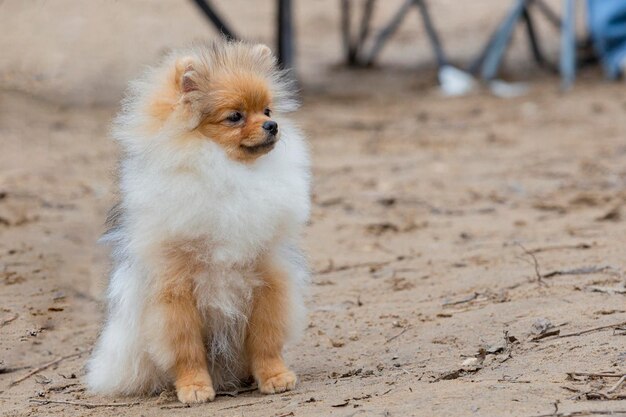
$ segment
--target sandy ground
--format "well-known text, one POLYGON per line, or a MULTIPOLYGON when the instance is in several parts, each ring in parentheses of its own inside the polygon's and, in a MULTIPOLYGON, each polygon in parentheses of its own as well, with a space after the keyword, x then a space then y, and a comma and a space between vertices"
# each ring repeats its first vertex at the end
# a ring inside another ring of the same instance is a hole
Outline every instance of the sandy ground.
MULTIPOLYGON (((337 1, 298 2, 303 106, 296 117, 311 139, 315 176, 313 217, 304 238, 314 272, 308 305, 310 323, 302 340, 285 354, 302 381, 295 391, 270 397, 247 391, 234 398, 224 394, 211 404, 183 408, 169 392, 156 399, 101 398, 84 391, 84 365, 103 319, 101 299, 108 267, 106 248, 96 245, 107 210, 114 200, 116 148, 106 133, 126 81, 168 48, 211 33, 190 4, 170 1, 96 2, 26 2, 0 0, 0 51, 0 321, 0 414, 4 416, 82 415, 273 416, 531 416, 576 410, 626 410, 626 388, 610 389, 626 371, 625 340, 617 325, 626 321, 624 284, 626 228, 622 211, 626 198, 626 84, 605 84, 596 72, 586 73, 571 94, 559 94, 556 79, 532 70, 524 48, 517 46, 510 57, 509 74, 532 82, 532 91, 524 97, 505 101, 481 93, 449 100, 438 95, 430 54, 413 17, 383 56, 381 68, 366 71, 338 69, 337 1), (537 325, 548 320, 555 326, 543 333, 537 325), (604 377, 570 374, 575 372, 612 374, 604 377), (123 406, 88 406, 117 403, 123 406)), ((503 7, 495 0, 460 10, 456 1, 442 0, 433 9, 451 53, 463 61, 475 52, 503 7)), ((270 42, 268 2, 238 1, 224 11, 252 37, 270 42)))

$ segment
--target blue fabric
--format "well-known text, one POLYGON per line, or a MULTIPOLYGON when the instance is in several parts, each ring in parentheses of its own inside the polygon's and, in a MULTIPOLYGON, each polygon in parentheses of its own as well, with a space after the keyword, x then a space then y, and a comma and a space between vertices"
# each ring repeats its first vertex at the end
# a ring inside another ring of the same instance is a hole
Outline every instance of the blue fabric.
POLYGON ((626 0, 587 0, 588 8, 588 17, 590 32, 595 48, 602 61, 605 70, 608 77, 612 79, 618 78, 622 73, 621 63, 626 59, 626 0))

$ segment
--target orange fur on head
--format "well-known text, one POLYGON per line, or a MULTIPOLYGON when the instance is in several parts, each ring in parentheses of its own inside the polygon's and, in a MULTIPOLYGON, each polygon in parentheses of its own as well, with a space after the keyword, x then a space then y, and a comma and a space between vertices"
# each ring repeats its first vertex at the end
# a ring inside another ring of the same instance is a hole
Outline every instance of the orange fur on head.
POLYGON ((234 48, 228 53, 215 53, 210 56, 185 56, 177 59, 167 76, 167 80, 160 90, 150 100, 149 113, 156 131, 170 118, 187 119, 191 126, 189 134, 184 138, 192 140, 211 140, 219 144, 234 161, 251 162, 271 150, 279 138, 278 134, 273 135, 263 128, 264 123, 272 120, 271 115, 273 107, 272 81, 276 71, 274 59, 269 48, 264 45, 257 45, 251 48, 234 48), (241 115, 241 120, 235 121, 231 118, 237 114, 241 115))
POLYGON ((216 142, 222 146, 231 158, 241 161, 252 161, 272 149, 275 138, 270 138, 267 131, 263 129, 263 124, 271 119, 271 96, 265 81, 253 75, 244 73, 234 73, 219 78, 212 83, 211 98, 205 108, 205 117, 197 129, 203 136, 216 142), (231 115, 237 113, 242 114, 242 119, 237 122, 233 122, 228 119, 231 115), (254 148, 264 143, 270 139, 267 147, 254 148))

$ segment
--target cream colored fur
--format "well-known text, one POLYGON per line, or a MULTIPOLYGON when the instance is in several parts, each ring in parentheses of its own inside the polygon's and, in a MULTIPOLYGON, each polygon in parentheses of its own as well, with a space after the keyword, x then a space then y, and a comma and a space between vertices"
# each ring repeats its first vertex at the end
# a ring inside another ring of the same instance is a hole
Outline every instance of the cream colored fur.
POLYGON ((196 116, 175 114, 157 129, 147 109, 151 100, 163 85, 176 62, 185 55, 210 66, 217 53, 246 56, 262 53, 246 45, 236 43, 223 46, 213 46, 213 53, 202 46, 175 53, 132 85, 123 109, 115 122, 114 136, 124 150, 120 182, 121 199, 115 226, 104 238, 113 245, 114 265, 107 294, 108 311, 104 327, 88 365, 87 381, 90 389, 98 393, 131 395, 155 392, 172 385, 172 354, 164 345, 158 311, 150 310, 148 301, 155 296, 157 276, 160 268, 158 247, 172 241, 193 242, 193 250, 209 268, 194 278, 196 299, 207 331, 206 341, 209 369, 216 390, 234 384, 247 376, 241 353, 252 293, 258 282, 252 267, 261 254, 268 255, 289 272, 291 297, 291 336, 296 336, 304 317, 302 293, 308 272, 298 246, 301 230, 309 215, 309 158, 303 134, 286 119, 285 113, 295 108, 290 89, 280 73, 268 71, 265 75, 275 97, 274 119, 280 124, 280 140, 272 151, 251 163, 243 163, 231 160, 219 145, 210 140, 189 143, 181 140, 197 122, 196 116))

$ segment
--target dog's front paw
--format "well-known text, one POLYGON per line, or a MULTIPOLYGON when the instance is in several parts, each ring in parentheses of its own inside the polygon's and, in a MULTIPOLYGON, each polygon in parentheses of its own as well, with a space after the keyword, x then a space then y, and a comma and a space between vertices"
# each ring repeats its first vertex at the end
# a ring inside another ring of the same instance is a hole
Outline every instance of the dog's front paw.
POLYGON ((190 384, 177 388, 177 396, 180 402, 187 404, 190 403, 202 403, 214 400, 215 396, 215 392, 213 388, 209 385, 197 384, 190 384))
POLYGON ((265 394, 269 394, 280 393, 294 389, 297 381, 296 375, 292 371, 288 371, 276 375, 269 378, 263 381, 259 381, 259 389, 261 393, 265 394))

